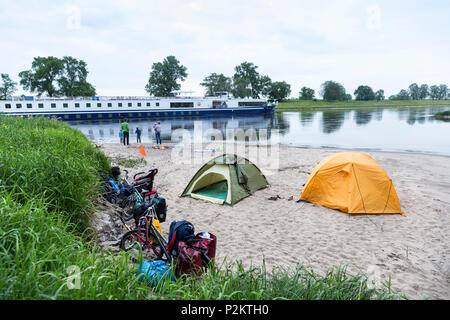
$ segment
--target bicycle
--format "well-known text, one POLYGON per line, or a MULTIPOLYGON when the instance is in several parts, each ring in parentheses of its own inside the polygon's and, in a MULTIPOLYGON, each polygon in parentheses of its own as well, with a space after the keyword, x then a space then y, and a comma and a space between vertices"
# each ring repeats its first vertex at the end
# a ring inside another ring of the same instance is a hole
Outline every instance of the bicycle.
MULTIPOLYGON (((167 250, 168 241, 163 236, 155 210, 153 206, 147 208, 145 214, 140 217, 138 225, 136 229, 132 229, 122 220, 125 229, 129 230, 122 236, 119 247, 126 252, 140 248, 143 257, 149 260, 165 260, 170 265, 172 261, 172 258, 170 254, 167 250)), ((139 260, 138 256, 134 256, 135 260, 139 260)))

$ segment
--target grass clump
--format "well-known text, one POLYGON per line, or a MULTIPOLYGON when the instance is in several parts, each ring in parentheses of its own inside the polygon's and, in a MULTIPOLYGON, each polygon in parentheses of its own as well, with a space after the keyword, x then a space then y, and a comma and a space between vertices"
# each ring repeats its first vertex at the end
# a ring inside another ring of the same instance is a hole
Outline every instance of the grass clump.
POLYGON ((231 263, 222 269, 213 270, 199 278, 188 278, 184 281, 178 281, 169 285, 162 299, 226 300, 359 300, 392 299, 405 298, 400 295, 392 293, 389 286, 382 288, 372 288, 368 282, 368 278, 363 273, 354 276, 348 275, 345 268, 341 267, 329 270, 325 275, 320 275, 313 272, 300 265, 295 270, 291 270, 279 267, 274 269, 270 274, 266 269, 264 264, 260 267, 252 267, 245 269, 240 262, 236 262, 236 269, 231 263))
POLYGON ((116 160, 117 161, 117 165, 122 166, 128 168, 132 168, 141 165, 146 165, 147 163, 145 159, 143 158, 131 158, 125 159, 121 158, 116 160))

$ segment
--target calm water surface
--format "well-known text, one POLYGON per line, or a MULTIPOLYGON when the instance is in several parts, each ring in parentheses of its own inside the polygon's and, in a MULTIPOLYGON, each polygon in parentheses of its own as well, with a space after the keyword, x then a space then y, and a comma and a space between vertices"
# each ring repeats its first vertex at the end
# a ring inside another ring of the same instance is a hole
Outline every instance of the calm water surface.
MULTIPOLYGON (((130 137, 130 143, 136 143, 134 132, 136 127, 140 127, 142 131, 142 142, 154 141, 153 124, 157 119, 161 121, 163 141, 180 141, 172 136, 179 129, 187 130, 191 136, 200 139, 204 142, 211 141, 213 135, 217 141, 226 136, 227 130, 242 129, 246 131, 254 129, 258 138, 262 139, 266 130, 269 142, 279 142, 284 145, 322 147, 330 147, 356 149, 374 149, 386 151, 407 151, 438 154, 450 156, 450 122, 434 119, 433 115, 437 112, 450 110, 450 106, 440 107, 426 107, 354 108, 310 109, 299 112, 284 112, 267 115, 210 118, 204 117, 153 119, 131 119, 129 123, 131 132, 130 137)), ((93 121, 69 122, 70 125, 80 130, 92 141, 119 142, 118 134, 120 127, 117 119, 113 121, 93 121)))

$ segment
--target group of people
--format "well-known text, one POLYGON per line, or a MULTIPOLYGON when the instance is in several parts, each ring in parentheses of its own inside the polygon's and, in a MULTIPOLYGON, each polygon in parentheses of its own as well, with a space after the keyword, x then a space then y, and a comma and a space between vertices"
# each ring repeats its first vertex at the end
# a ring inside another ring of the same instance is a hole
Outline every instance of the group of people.
MULTIPOLYGON (((119 132, 120 142, 124 144, 125 145, 129 145, 129 133, 130 129, 127 118, 125 118, 121 123, 121 128, 119 132)), ((154 123, 153 128, 155 133, 156 141, 157 144, 161 144, 161 128, 160 121, 154 123)), ((136 128, 135 133, 136 135, 137 143, 141 143, 141 138, 142 130, 137 127, 136 128)))

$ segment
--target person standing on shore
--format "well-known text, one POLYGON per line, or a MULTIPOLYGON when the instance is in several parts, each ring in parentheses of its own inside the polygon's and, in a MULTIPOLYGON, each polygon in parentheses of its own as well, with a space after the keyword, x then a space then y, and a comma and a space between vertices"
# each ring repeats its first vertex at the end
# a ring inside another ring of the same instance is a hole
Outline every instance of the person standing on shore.
POLYGON ((125 118, 121 125, 121 129, 122 129, 124 134, 123 141, 124 145, 129 145, 129 125, 127 121, 127 118, 125 118))
POLYGON ((137 127, 136 126, 135 135, 136 133, 137 143, 139 143, 141 142, 141 130, 137 127))
POLYGON ((161 135, 160 137, 161 129, 160 123, 158 120, 158 122, 154 128, 155 130, 156 142, 157 144, 161 144, 162 143, 161 140, 161 135))
POLYGON ((124 134, 122 129, 120 129, 119 133, 120 143, 123 143, 123 140, 124 134))

